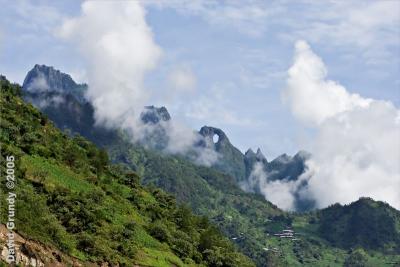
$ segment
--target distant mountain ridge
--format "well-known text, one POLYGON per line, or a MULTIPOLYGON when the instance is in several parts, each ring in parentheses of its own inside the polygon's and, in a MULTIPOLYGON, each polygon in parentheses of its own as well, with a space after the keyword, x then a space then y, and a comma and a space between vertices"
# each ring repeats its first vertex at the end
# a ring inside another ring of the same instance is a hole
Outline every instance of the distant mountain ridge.
MULTIPOLYGON (((23 89, 26 93, 25 99, 39 107, 43 111, 63 129, 68 128, 76 132, 89 134, 87 138, 91 140, 102 140, 113 132, 95 124, 93 106, 84 98, 84 94, 87 89, 87 84, 78 84, 67 74, 48 66, 36 64, 28 73, 24 81, 23 89), (97 131, 101 136, 90 136, 97 131), (57 109, 63 110, 63 113, 57 112, 57 109)), ((305 162, 308 158, 307 152, 299 152, 293 157, 284 154, 269 162, 258 147, 257 154, 249 150, 244 154, 232 144, 224 131, 218 128, 204 125, 198 132, 201 138, 194 146, 207 148, 218 153, 220 157, 213 163, 212 167, 235 178, 238 184, 247 183, 256 162, 260 162, 267 176, 271 181, 278 180, 294 180, 305 171, 305 162), (218 140, 214 144, 213 137, 218 135, 218 140)), ((167 146, 168 141, 166 129, 162 123, 168 123, 172 119, 166 107, 145 106, 140 114, 140 118, 143 123, 153 127, 141 141, 144 146, 158 150, 164 150, 167 146)), ((297 207, 301 210, 312 209, 312 205, 304 205, 300 203, 297 207)), ((251 188, 247 186, 243 188, 257 193, 261 192, 259 188, 251 188)), ((189 153, 187 158, 191 159, 189 153)))

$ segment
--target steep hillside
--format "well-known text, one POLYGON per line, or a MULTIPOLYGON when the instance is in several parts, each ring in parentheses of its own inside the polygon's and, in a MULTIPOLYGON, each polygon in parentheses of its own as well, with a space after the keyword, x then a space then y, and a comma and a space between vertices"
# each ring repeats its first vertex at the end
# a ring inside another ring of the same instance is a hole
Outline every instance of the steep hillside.
MULTIPOLYGON (((12 155, 16 164, 15 173, 16 181, 15 192, 17 196, 15 218, 16 230, 23 238, 35 240, 52 250, 58 250, 86 265, 157 266, 254 266, 250 260, 235 250, 235 246, 218 231, 206 218, 193 215, 187 207, 175 204, 175 198, 156 188, 147 188, 140 185, 140 177, 135 173, 117 165, 108 165, 108 154, 80 136, 72 138, 61 132, 42 114, 35 107, 22 101, 20 87, 9 83, 2 75, 0 79, 1 100, 1 173, 5 173, 6 158, 12 155)), ((10 191, 3 182, 1 188, 1 223, 8 221, 6 197, 10 191)), ((63 262, 62 257, 55 257, 59 262, 63 262)), ((44 260, 36 254, 36 260, 44 260)))
MULTIPOLYGON (((137 144, 132 144, 129 136, 119 130, 108 130, 93 124, 93 109, 89 103, 82 105, 72 97, 62 103, 41 109, 59 126, 70 134, 79 133, 108 151, 113 162, 122 164, 124 168, 132 170, 141 175, 143 184, 157 186, 173 194, 180 203, 187 203, 197 214, 209 217, 227 235, 239 246, 241 250, 257 262, 257 266, 340 266, 353 263, 358 260, 376 266, 393 266, 391 263, 400 261, 400 257, 393 251, 393 241, 386 239, 379 243, 379 249, 363 245, 367 243, 350 243, 347 247, 334 240, 343 238, 343 232, 324 230, 327 226, 334 227, 329 216, 325 216, 325 211, 302 214, 285 213, 265 200, 262 196, 243 192, 237 185, 237 179, 213 169, 195 165, 183 157, 167 155, 155 150, 148 150, 137 144), (282 237, 283 230, 295 232, 292 237, 282 237), (356 249, 358 244, 366 250, 356 249), (325 233, 332 233, 331 237, 325 233)), ((259 150, 256 154, 250 150, 243 159, 252 162, 263 162, 273 170, 280 170, 283 179, 294 179, 292 174, 304 171, 304 159, 307 155, 300 153, 293 157, 283 155, 269 163, 259 150), (283 168, 287 164, 290 169, 283 168)), ((355 220, 343 220, 343 228, 359 227, 360 231, 369 224, 355 224, 355 220)), ((375 209, 366 208, 378 218, 386 215, 375 209)), ((334 215, 343 213, 344 206, 331 214, 334 215)), ((399 224, 398 217, 394 217, 397 226, 399 224)), ((400 213, 394 209, 395 215, 400 213)), ((247 173, 252 168, 246 168, 247 173)), ((274 179, 280 179, 278 174, 274 179)), ((373 237, 372 231, 367 231, 373 237)), ((374 236, 380 239, 381 235, 374 236)), ((224 138, 217 141, 223 142, 224 138)))

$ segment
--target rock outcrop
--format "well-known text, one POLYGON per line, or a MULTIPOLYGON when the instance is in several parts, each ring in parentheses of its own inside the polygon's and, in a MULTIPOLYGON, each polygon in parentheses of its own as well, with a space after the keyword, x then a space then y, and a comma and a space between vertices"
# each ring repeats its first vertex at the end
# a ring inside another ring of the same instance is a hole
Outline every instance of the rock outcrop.
POLYGON ((258 147, 256 154, 251 148, 247 150, 244 156, 244 160, 246 172, 246 177, 247 179, 250 175, 253 169, 254 165, 258 162, 259 162, 265 166, 269 163, 261 151, 260 147, 259 149, 258 147))
POLYGON ((171 120, 171 117, 168 111, 164 106, 159 108, 152 105, 153 106, 145 106, 144 109, 141 114, 140 117, 143 123, 148 124, 156 124, 162 121, 167 121, 171 120))
POLYGON ((200 129, 199 133, 204 139, 200 141, 198 145, 210 148, 216 151, 220 156, 219 160, 214 164, 215 168, 234 177, 239 182, 245 179, 245 169, 244 156, 241 151, 232 145, 227 136, 221 129, 213 127, 208 126, 204 126, 200 129), (214 143, 214 137, 216 134, 218 137, 217 142, 214 143))
POLYGON ((49 66, 36 64, 33 69, 29 71, 24 80, 23 85, 24 90, 31 92, 41 92, 50 90, 60 92, 68 92, 75 93, 79 91, 86 90, 87 86, 86 84, 78 84, 73 80, 71 76, 53 68, 54 67, 49 66))
MULTIPOLYGON (((98 266, 92 263, 83 264, 82 262, 55 249, 35 241, 29 240, 14 232, 15 254, 15 263, 19 266, 47 267, 58 267, 71 266, 75 267, 92 266, 98 266)), ((0 224, 0 238, 1 250, 0 261, 7 262, 8 250, 6 243, 7 243, 7 236, 8 230, 4 224, 0 224)))

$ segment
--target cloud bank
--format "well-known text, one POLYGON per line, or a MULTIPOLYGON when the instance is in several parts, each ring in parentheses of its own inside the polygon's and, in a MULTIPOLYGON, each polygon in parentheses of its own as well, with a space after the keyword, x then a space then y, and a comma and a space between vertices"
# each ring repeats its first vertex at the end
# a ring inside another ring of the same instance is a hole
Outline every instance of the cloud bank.
POLYGON ((287 86, 282 93, 282 98, 289 107, 296 118, 307 127, 311 127, 315 133, 310 142, 309 150, 312 156, 306 162, 306 172, 295 181, 285 180, 271 181, 261 163, 256 163, 244 189, 251 190, 255 188, 269 200, 281 208, 287 210, 295 210, 299 200, 315 204, 317 208, 323 208, 335 203, 347 204, 356 200, 361 197, 371 197, 376 200, 384 201, 400 210, 400 111, 391 102, 367 98, 351 93, 342 85, 334 81, 327 79, 327 70, 322 60, 311 49, 305 41, 298 41, 295 45, 294 62, 288 71, 287 86))
POLYGON ((141 111, 144 102, 149 96, 143 85, 144 75, 155 68, 162 54, 162 49, 154 42, 152 32, 145 19, 145 11, 138 1, 120 1, 116 2, 108 1, 88 1, 81 4, 81 16, 65 20, 59 32, 60 36, 76 44, 88 64, 88 78, 89 88, 87 92, 87 97, 94 104, 96 120, 107 125, 118 125, 128 119, 132 122, 132 117, 137 117, 137 113, 141 111))
POLYGON ((308 179, 308 186, 302 191, 302 198, 316 199, 318 207, 325 207, 336 202, 344 204, 354 201, 363 196, 385 201, 400 210, 400 111, 390 102, 364 98, 358 95, 348 92, 346 88, 335 82, 327 79, 326 67, 320 58, 314 53, 305 41, 297 41, 295 48, 294 62, 288 73, 287 87, 283 94, 295 117, 315 129, 316 134, 311 143, 312 158, 307 162, 308 170, 301 179, 308 179))
MULTIPOLYGON (((161 121, 157 124, 147 124, 140 119, 140 114, 146 105, 152 98, 150 91, 144 85, 145 76, 157 67, 163 52, 154 39, 152 31, 146 22, 145 11, 140 1, 86 1, 81 4, 81 14, 77 17, 66 19, 60 28, 58 35, 76 46, 87 62, 87 70, 88 88, 86 97, 94 105, 96 123, 110 127, 120 128, 130 131, 133 142, 161 142, 155 146, 162 147, 165 152, 175 154, 184 154, 192 149, 195 156, 194 160, 200 164, 208 165, 217 159, 215 155, 206 156, 205 151, 193 147, 198 141, 199 135, 188 127, 176 121, 161 121)), ((168 77, 170 84, 173 88, 170 93, 178 96, 194 89, 196 82, 196 78, 191 69, 185 65, 173 70, 168 77)), ((161 93, 158 88, 153 94, 161 93)))
POLYGON ((284 210, 296 210, 296 200, 295 196, 299 190, 303 180, 303 178, 296 180, 288 181, 290 180, 270 180, 268 173, 264 169, 262 162, 256 162, 253 167, 252 171, 248 179, 245 183, 241 184, 242 189, 246 191, 252 191, 256 188, 267 199, 280 208, 284 210))
POLYGON ((298 41, 295 47, 295 51, 294 65, 288 70, 289 77, 287 81, 288 86, 284 94, 284 98, 288 103, 292 110, 293 114, 304 122, 314 124, 320 124, 342 112, 358 108, 366 107, 371 103, 372 99, 365 99, 357 94, 350 94, 342 85, 330 80, 326 80, 327 72, 325 65, 319 57, 313 53, 307 43, 303 41, 298 41))

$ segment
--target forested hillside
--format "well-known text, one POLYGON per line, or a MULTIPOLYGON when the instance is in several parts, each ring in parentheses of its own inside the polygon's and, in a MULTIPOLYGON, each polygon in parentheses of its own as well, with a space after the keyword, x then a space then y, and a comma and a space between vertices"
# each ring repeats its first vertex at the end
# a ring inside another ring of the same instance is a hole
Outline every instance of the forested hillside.
MULTIPOLYGON (((106 151, 98 149, 95 145, 80 136, 71 137, 57 129, 48 118, 21 98, 21 88, 8 82, 2 75, 0 79, 1 101, 1 173, 5 172, 5 158, 10 155, 14 156, 16 165, 16 230, 20 235, 58 249, 84 263, 130 266, 136 265, 151 266, 255 266, 248 258, 237 252, 235 246, 226 238, 206 218, 193 215, 188 207, 176 204, 174 197, 155 187, 145 187, 140 184, 140 178, 135 172, 118 165, 110 165, 106 151)), ((1 191, 1 224, 7 221, 7 205, 3 205, 8 190, 2 182, 1 191)))

